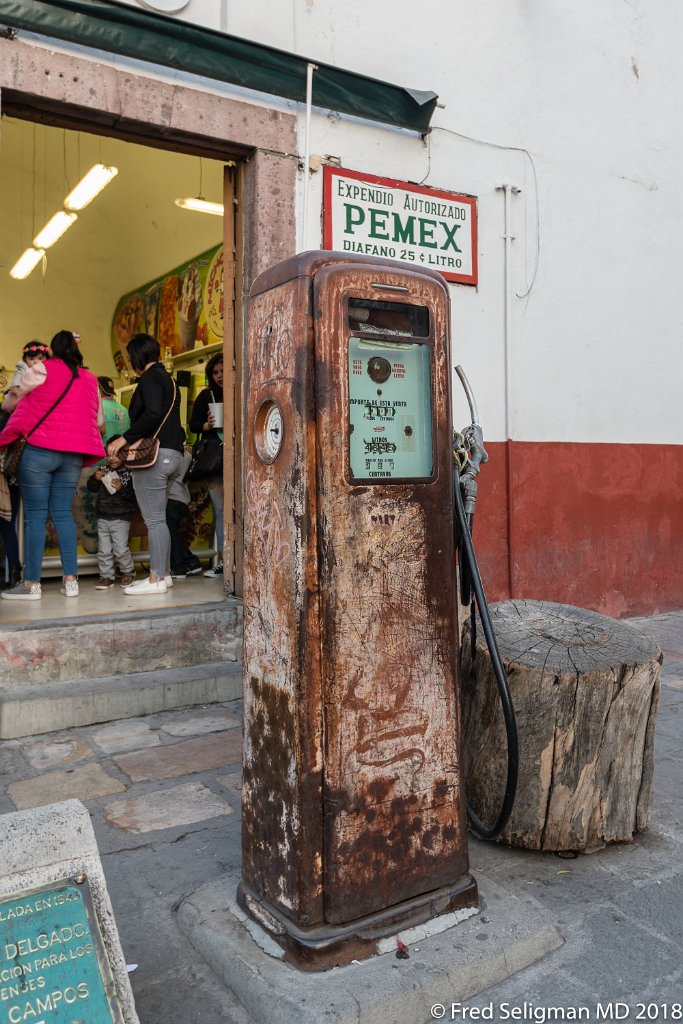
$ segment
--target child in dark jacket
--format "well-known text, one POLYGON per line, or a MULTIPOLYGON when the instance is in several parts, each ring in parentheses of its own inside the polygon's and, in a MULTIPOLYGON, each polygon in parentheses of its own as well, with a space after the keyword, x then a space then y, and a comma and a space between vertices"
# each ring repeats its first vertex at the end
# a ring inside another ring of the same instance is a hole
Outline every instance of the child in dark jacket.
MULTIPOLYGON (((136 509, 136 502, 131 475, 120 456, 108 456, 106 466, 97 468, 86 484, 88 489, 95 494, 95 508, 97 516, 98 540, 98 563, 100 578, 94 589, 107 590, 115 585, 115 560, 122 574, 121 587, 130 586, 135 580, 134 560, 129 547, 130 522, 136 509)), ((115 436, 108 439, 106 444, 115 439, 115 436)))

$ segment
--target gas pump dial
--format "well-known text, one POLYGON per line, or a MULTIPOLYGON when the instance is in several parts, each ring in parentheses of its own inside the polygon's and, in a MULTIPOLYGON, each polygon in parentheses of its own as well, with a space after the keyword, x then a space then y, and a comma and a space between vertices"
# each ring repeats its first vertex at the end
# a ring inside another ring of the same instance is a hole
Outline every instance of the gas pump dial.
POLYGON ((258 411, 255 424, 255 445, 259 456, 264 463, 271 464, 275 461, 281 449, 283 436, 283 424, 281 410, 277 403, 271 400, 266 400, 258 411))
POLYGON ((391 364, 386 358, 375 356, 368 361, 367 367, 367 371, 372 380, 376 383, 383 383, 387 381, 391 374, 391 364))

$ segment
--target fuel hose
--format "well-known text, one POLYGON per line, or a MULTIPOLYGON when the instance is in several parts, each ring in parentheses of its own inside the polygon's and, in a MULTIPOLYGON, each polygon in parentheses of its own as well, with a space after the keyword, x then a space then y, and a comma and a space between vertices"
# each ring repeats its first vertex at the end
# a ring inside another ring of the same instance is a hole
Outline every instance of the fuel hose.
POLYGON ((515 715, 505 670, 503 666, 491 620, 473 545, 470 526, 465 510, 461 491, 460 476, 457 470, 454 475, 455 506, 458 529, 457 544, 461 577, 466 573, 479 613, 497 684, 504 717, 507 740, 507 776, 503 802, 496 821, 490 826, 485 826, 466 799, 467 812, 471 829, 478 838, 485 840, 494 840, 502 831, 510 818, 516 794, 518 773, 518 741, 515 715))

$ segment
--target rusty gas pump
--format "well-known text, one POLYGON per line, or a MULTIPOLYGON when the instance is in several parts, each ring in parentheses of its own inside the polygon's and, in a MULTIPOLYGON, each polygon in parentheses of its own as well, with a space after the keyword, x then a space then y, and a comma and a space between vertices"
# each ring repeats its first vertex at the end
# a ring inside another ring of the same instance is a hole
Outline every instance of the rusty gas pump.
POLYGON ((302 966, 324 968, 376 951, 379 939, 438 915, 477 906, 477 887, 468 870, 467 825, 459 759, 457 602, 454 559, 450 387, 450 311, 448 290, 438 273, 345 254, 315 251, 287 260, 261 275, 251 289, 245 381, 244 436, 245 480, 243 873, 239 901, 302 966))

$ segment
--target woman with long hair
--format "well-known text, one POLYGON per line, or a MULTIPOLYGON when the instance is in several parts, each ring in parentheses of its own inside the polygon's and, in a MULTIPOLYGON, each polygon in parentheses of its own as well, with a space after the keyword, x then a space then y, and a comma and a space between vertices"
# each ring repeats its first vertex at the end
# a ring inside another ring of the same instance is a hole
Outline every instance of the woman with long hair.
MULTIPOLYGON (((201 391, 195 399, 189 424, 190 430, 197 435, 201 435, 205 439, 222 439, 215 425, 210 408, 211 403, 223 403, 223 380, 224 358, 222 353, 217 353, 206 364, 206 376, 208 387, 201 391)), ((223 530, 224 508, 223 473, 205 481, 214 510, 218 557, 217 564, 203 574, 208 577, 222 577, 224 569, 223 562, 223 530)))
POLYGON ((23 376, 20 399, 0 437, 0 447, 23 436, 28 438, 19 464, 18 479, 24 506, 25 536, 24 580, 0 595, 4 600, 39 600, 41 596, 41 569, 46 536, 46 520, 49 512, 56 531, 64 575, 61 591, 66 597, 78 597, 77 532, 71 509, 82 467, 95 464, 104 454, 99 425, 101 409, 96 376, 83 368, 83 358, 73 333, 62 329, 51 341, 51 359, 34 364, 23 376))
POLYGON ((149 544, 150 566, 149 577, 124 588, 124 593, 131 596, 165 593, 173 584, 170 565, 170 535, 166 519, 166 509, 169 491, 177 478, 181 477, 184 470, 184 446, 185 434, 180 417, 180 394, 175 382, 160 361, 160 347, 158 341, 150 335, 139 333, 130 340, 127 347, 129 360, 138 377, 138 384, 129 404, 130 427, 122 436, 110 442, 107 447, 108 455, 114 455, 130 444, 141 439, 157 437, 160 443, 157 459, 153 465, 145 469, 134 469, 133 484, 136 498, 147 527, 149 544))

